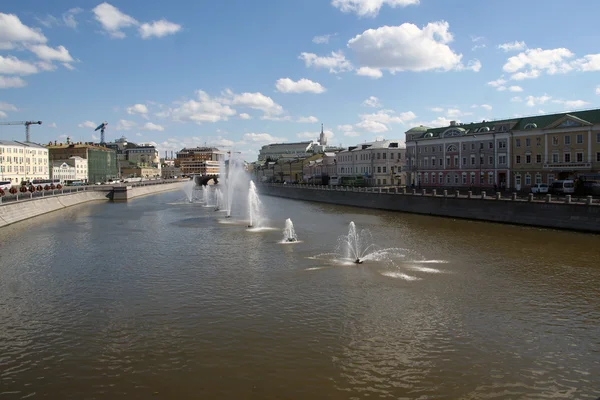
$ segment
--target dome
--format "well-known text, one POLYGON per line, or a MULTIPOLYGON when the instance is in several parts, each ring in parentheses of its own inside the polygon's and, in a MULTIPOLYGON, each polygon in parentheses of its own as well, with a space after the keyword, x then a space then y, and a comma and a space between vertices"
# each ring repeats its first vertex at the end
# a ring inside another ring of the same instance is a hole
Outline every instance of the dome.
POLYGON ((413 133, 411 134, 420 133, 424 133, 426 132, 431 128, 421 125, 412 128, 405 133, 413 133))

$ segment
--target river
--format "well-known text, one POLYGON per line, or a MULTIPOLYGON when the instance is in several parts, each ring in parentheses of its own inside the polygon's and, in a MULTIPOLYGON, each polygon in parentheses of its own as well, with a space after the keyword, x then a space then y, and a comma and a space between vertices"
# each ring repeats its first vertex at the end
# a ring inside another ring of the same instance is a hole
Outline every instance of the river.
POLYGON ((223 214, 198 204, 185 204, 183 192, 171 192, 119 204, 95 203, 74 207, 6 227, 0 231, 0 399, 40 398, 63 399, 137 398, 178 399, 594 399, 600 396, 600 236, 413 215, 263 197, 262 207, 273 230, 248 232, 244 222, 223 223, 223 214), (331 256, 341 235, 347 234, 350 221, 371 232, 373 242, 381 248, 392 248, 393 257, 358 265, 343 263, 331 256), (292 218, 300 243, 280 244, 285 218, 292 218))

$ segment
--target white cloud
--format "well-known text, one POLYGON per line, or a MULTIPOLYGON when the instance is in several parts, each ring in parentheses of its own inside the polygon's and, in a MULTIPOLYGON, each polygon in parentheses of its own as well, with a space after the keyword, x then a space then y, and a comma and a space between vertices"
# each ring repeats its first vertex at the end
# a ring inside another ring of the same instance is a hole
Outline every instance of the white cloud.
POLYGON ((436 112, 444 112, 445 110, 444 108, 438 107, 435 107, 431 108, 431 111, 436 112))
POLYGON ((507 89, 505 85, 507 82, 505 79, 501 78, 498 79, 494 81, 490 81, 486 84, 495 88, 499 91, 504 91, 507 89))
POLYGON ((143 135, 139 132, 138 131, 135 135, 138 137, 142 137, 143 135))
POLYGON ((348 45, 355 53, 359 64, 364 67, 379 69, 386 69, 393 73, 403 71, 423 71, 438 70, 442 71, 457 70, 472 70, 476 72, 480 70, 482 64, 477 60, 472 60, 466 67, 461 63, 462 55, 456 53, 447 45, 453 41, 453 36, 449 29, 449 24, 443 21, 429 23, 422 28, 410 23, 405 23, 399 26, 385 26, 375 29, 369 29, 349 40, 348 45))
POLYGON ((65 63, 62 64, 66 69, 71 70, 75 70, 75 66, 74 68, 71 64, 65 63))
POLYGON ((566 48, 560 48, 548 50, 538 49, 529 49, 514 56, 509 58, 503 67, 504 72, 513 74, 512 79, 519 80, 527 78, 535 78, 540 75, 540 71, 544 71, 549 74, 565 73, 571 71, 573 68, 567 60, 575 55, 566 48))
POLYGON ((0 75, 0 89, 13 88, 18 88, 26 86, 27 84, 22 78, 18 77, 7 77, 0 75))
POLYGON ((475 51, 479 49, 485 48, 488 46, 485 44, 478 44, 480 45, 476 45, 471 48, 472 51, 475 51))
POLYGON ((54 122, 50 123, 46 125, 48 128, 57 128, 57 124, 54 122))
POLYGON ((354 127, 351 125, 347 124, 345 125, 339 125, 337 126, 337 130, 342 131, 344 136, 351 137, 355 137, 360 136, 360 133, 354 131, 354 127))
POLYGON ((0 111, 14 111, 14 112, 18 111, 18 108, 15 106, 11 104, 4 102, 0 102, 0 111))
POLYGON ((381 133, 389 130, 388 125, 394 123, 403 124, 416 118, 416 115, 411 111, 396 114, 393 110, 379 110, 378 112, 370 114, 364 114, 360 115, 361 121, 355 125, 356 128, 373 133, 381 133))
POLYGON ((84 10, 80 8, 72 8, 62 14, 61 19, 56 18, 52 15, 48 15, 44 18, 36 18, 41 24, 48 28, 52 28, 54 26, 64 26, 72 29, 76 29, 78 23, 75 16, 84 10))
POLYGON ((146 105, 137 103, 132 106, 126 108, 127 113, 131 115, 140 115, 145 118, 148 118, 147 115, 149 111, 146 105))
POLYGON ((527 106, 533 107, 534 106, 544 104, 549 101, 553 97, 545 95, 544 95, 536 97, 537 96, 528 96, 525 98, 527 106))
POLYGON ((266 143, 276 143, 287 142, 287 138, 274 137, 267 133, 245 133, 243 136, 244 140, 251 142, 266 143))
POLYGON ((353 13, 361 17, 373 17, 377 16, 382 6, 385 4, 393 8, 398 7, 405 7, 411 5, 418 5, 420 1, 418 0, 332 0, 332 5, 345 13, 353 13))
POLYGON ((278 121, 290 121, 292 120, 291 116, 276 116, 268 115, 264 115, 260 117, 261 120, 278 121))
POLYGON ((6 118, 8 116, 4 111, 0 111, 0 118, 6 118))
POLYGON ((591 103, 581 100, 553 100, 552 102, 557 104, 561 104, 571 109, 580 109, 590 104, 591 103))
POLYGON ((373 79, 377 79, 381 78, 383 74, 381 70, 376 68, 365 67, 361 67, 357 70, 356 74, 360 76, 364 76, 369 77, 373 79))
POLYGON ((293 81, 292 79, 288 78, 283 78, 276 81, 276 88, 278 92, 285 93, 304 93, 308 92, 317 94, 325 92, 326 90, 320 83, 314 82, 308 79, 303 78, 297 81, 293 81))
POLYGON ((124 131, 130 130, 135 127, 137 126, 136 122, 122 119, 120 120, 119 120, 115 128, 118 131, 126 130, 124 131))
MULTIPOLYGON (((306 139, 312 139, 316 140, 316 138, 321 134, 317 132, 300 132, 302 133, 298 133, 295 135, 299 138, 306 139)), ((323 132, 328 140, 330 140, 334 138, 334 133, 330 130, 324 130, 323 132)))
POLYGON ((245 113, 240 113, 239 116, 240 119, 247 120, 252 118, 249 114, 245 113))
MULTIPOLYGON (((444 117, 437 117, 437 118, 431 121, 427 122, 411 122, 408 127, 425 126, 433 128, 449 126, 451 121, 451 120, 448 119, 444 117)), ((458 123, 462 122, 459 120, 454 120, 458 123)))
POLYGON ((600 54, 591 54, 583 57, 574 61, 573 65, 576 69, 581 71, 586 72, 600 71, 600 54))
POLYGON ((0 55, 0 74, 17 75, 28 75, 38 73, 38 68, 34 65, 28 62, 22 61, 17 58, 13 56, 8 56, 4 57, 0 55))
POLYGON ((333 36, 338 35, 336 34, 325 34, 327 35, 316 36, 312 38, 313 43, 320 44, 325 44, 329 43, 330 38, 333 36))
POLYGON ((498 44, 498 48, 504 50, 505 52, 514 51, 519 51, 523 50, 527 47, 525 42, 524 41, 518 42, 520 41, 515 41, 513 42, 506 43, 499 45, 498 44))
POLYGON ((351 71, 353 68, 352 64, 346 59, 342 51, 332 52, 330 56, 326 56, 320 57, 313 53, 308 53, 304 52, 298 57, 305 62, 306 67, 310 67, 313 66, 318 69, 321 68, 327 68, 330 73, 336 74, 342 72, 351 71))
POLYGON ((515 97, 512 97, 510 101, 513 102, 521 102, 523 101, 522 97, 518 96, 513 96, 515 97))
POLYGON ((382 105, 378 98, 374 96, 371 96, 363 102, 362 105, 367 107, 380 108, 382 107, 382 105))
POLYGON ((379 133, 386 132, 390 129, 384 124, 380 122, 371 120, 364 120, 356 124, 356 127, 364 131, 374 133, 379 133))
POLYGON ((458 109, 451 108, 446 111, 446 116, 452 118, 463 116, 466 116, 471 115, 474 113, 468 112, 464 112, 458 109))
POLYGON ((351 137, 355 137, 360 136, 360 133, 353 131, 346 131, 345 133, 344 131, 344 136, 351 137))
MULTIPOLYGON (((157 124, 155 124, 151 122, 148 122, 144 124, 140 129, 144 130, 155 131, 163 131, 166 129, 162 126, 157 124)), ((133 125, 129 125, 132 127, 133 127, 133 125)))
POLYGON ((47 40, 45 36, 38 30, 30 28, 22 23, 16 15, 10 14, 0 13, 0 50, 6 50, 13 49, 18 44, 45 43, 47 40))
POLYGON ((169 21, 162 19, 158 21, 153 21, 150 23, 146 23, 142 24, 139 28, 139 34, 143 39, 147 39, 153 37, 157 37, 159 38, 179 32, 181 29, 181 25, 169 21))
POLYGON ((78 125, 79 128, 89 128, 94 129, 98 126, 97 124, 93 122, 88 120, 83 122, 78 125))
POLYGON ((226 121, 230 117, 236 115, 236 111, 221 101, 210 96, 204 91, 198 90, 196 93, 197 100, 193 99, 176 103, 177 107, 161 112, 163 116, 171 115, 174 121, 179 121, 183 122, 187 121, 196 123, 226 121))
POLYGON ((138 21, 129 15, 123 13, 117 8, 108 3, 104 2, 95 7, 92 11, 93 11, 95 19, 99 22, 107 33, 113 38, 117 38, 121 39, 126 37, 125 33, 120 29, 139 25, 138 21))
POLYGON ((283 108, 279 104, 275 103, 271 97, 266 96, 259 92, 252 93, 246 92, 237 95, 228 89, 225 93, 225 97, 222 101, 230 104, 262 111, 265 113, 265 116, 277 116, 283 113, 283 108))
POLYGON ((298 118, 297 122, 302 123, 316 123, 319 121, 316 117, 312 116, 308 116, 310 117, 302 117, 298 118))
POLYGON ((523 92, 523 89, 519 86, 510 86, 508 89, 509 91, 514 92, 523 92))
POLYGON ((51 62, 43 61, 39 61, 34 64, 41 70, 46 71, 52 71, 56 70, 57 67, 53 64, 51 62))
POLYGON ((486 109, 484 110, 490 111, 492 110, 492 106, 487 104, 483 104, 479 107, 486 109))
POLYGON ((600 95, 600 85, 596 87, 595 91, 596 95, 600 95))
POLYGON ((33 52, 37 57, 43 60, 48 62, 52 61, 56 61, 65 63, 69 63, 74 61, 68 50, 63 46, 59 46, 56 48, 52 48, 46 45, 34 45, 29 47, 29 50, 33 52))

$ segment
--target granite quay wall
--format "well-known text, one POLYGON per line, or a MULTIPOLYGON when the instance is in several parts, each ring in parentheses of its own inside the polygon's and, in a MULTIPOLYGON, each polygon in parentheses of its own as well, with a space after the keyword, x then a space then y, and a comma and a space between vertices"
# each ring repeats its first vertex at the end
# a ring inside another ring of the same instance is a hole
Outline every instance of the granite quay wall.
POLYGON ((438 194, 408 191, 404 194, 404 189, 394 188, 381 191, 377 188, 346 188, 291 185, 263 184, 258 186, 261 194, 286 198, 392 211, 465 219, 570 230, 586 232, 600 233, 600 205, 589 198, 588 203, 567 203, 568 199, 561 202, 552 201, 550 197, 545 197, 541 200, 537 200, 530 196, 526 199, 519 199, 515 197, 505 198, 493 196, 476 196, 436 193, 438 194))
POLYGON ((1 227, 51 212, 92 201, 106 201, 113 200, 113 195, 119 189, 123 189, 125 200, 147 195, 155 194, 180 189, 183 182, 169 182, 165 183, 141 184, 133 186, 97 186, 93 189, 76 191, 67 193, 56 194, 30 198, 28 194, 21 195, 19 201, 3 202, 0 206, 0 227, 1 227))

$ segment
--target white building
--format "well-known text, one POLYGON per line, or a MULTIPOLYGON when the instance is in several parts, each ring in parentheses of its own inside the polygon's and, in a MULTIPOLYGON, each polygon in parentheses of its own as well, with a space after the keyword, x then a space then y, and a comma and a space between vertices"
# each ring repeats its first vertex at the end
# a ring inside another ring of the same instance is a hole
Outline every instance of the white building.
POLYGON ((0 140, 0 181, 10 181, 13 185, 17 185, 24 181, 49 179, 49 162, 48 149, 41 145, 29 142, 8 141, 0 140))
POLYGON ((363 176, 366 181, 367 185, 406 185, 406 179, 404 172, 402 172, 402 166, 405 162, 406 148, 405 144, 399 140, 384 140, 356 145, 338 153, 337 154, 337 173, 339 178, 363 176))
POLYGON ((278 143, 265 145, 259 150, 258 160, 263 161, 268 159, 272 160, 276 160, 284 156, 290 156, 304 158, 312 155, 314 142, 312 141, 303 141, 305 142, 283 143, 278 143))
POLYGON ((52 162, 51 175, 51 179, 59 179, 63 184, 67 181, 79 180, 85 183, 88 182, 87 160, 84 159, 78 156, 74 156, 66 160, 52 162))

